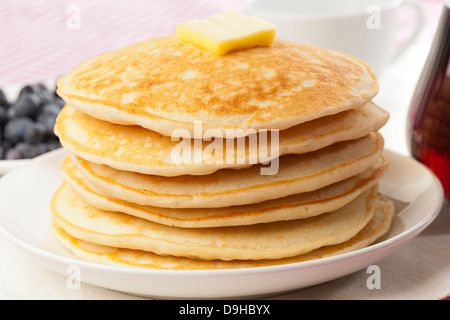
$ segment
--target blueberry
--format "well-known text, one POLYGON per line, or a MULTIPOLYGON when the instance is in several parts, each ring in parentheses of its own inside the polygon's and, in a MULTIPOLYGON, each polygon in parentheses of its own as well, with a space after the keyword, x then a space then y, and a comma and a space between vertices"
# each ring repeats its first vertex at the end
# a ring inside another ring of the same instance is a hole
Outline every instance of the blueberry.
POLYGON ((33 121, 31 119, 24 117, 20 117, 22 118, 14 118, 9 120, 5 125, 3 133, 4 137, 4 139, 8 140, 13 143, 16 143, 23 140, 23 134, 27 129, 28 127, 32 125, 33 121))
POLYGON ((45 153, 49 151, 52 151, 48 149, 47 144, 48 143, 39 143, 41 144, 37 144, 37 149, 38 155, 44 154, 45 153))
POLYGON ((54 99, 53 93, 49 90, 45 84, 41 83, 35 83, 37 84, 33 84, 27 85, 23 87, 22 88, 19 93, 18 99, 29 94, 36 94, 39 98, 42 104, 50 101, 54 99))
POLYGON ((35 85, 35 88, 36 94, 37 92, 41 99, 42 104, 43 103, 47 103, 53 100, 54 98, 53 94, 52 93, 47 87, 46 85, 42 83, 39 83, 35 85))
POLYGON ((35 85, 32 85, 31 84, 23 86, 19 92, 17 99, 18 100, 25 96, 29 95, 30 94, 37 94, 39 97, 39 91, 35 85))
POLYGON ((57 104, 60 108, 61 110, 62 108, 66 104, 65 102, 61 97, 56 95, 54 98, 53 102, 57 104))
POLYGON ((53 132, 56 119, 65 103, 57 94, 42 83, 36 83, 22 87, 15 102, 9 102, 4 93, 0 88, 0 159, 16 159, 33 158, 39 155, 61 147, 60 141, 53 132))
POLYGON ((53 102, 49 102, 49 103, 44 104, 40 110, 40 114, 52 114, 56 116, 58 115, 61 110, 61 108, 57 103, 53 102))
POLYGON ((34 122, 32 123, 26 127, 23 133, 23 141, 30 143, 36 143, 44 141, 46 137, 48 132, 46 126, 43 124, 38 122, 34 122))
POLYGON ((57 115, 50 113, 41 113, 37 118, 37 122, 44 124, 46 128, 47 132, 53 134, 54 128, 56 121, 57 115))
POLYGON ((2 107, 0 107, 0 127, 3 127, 9 119, 8 113, 6 109, 2 107))
POLYGON ((12 148, 12 143, 11 145, 7 143, 6 144, 4 140, 0 145, 1 150, 2 154, 0 159, 5 159, 7 151, 11 148, 12 148))
POLYGON ((5 153, 6 153, 7 150, 14 147, 14 143, 8 140, 4 139, 3 142, 2 140, 0 145, 1 145, 5 153))
POLYGON ((11 149, 10 149, 6 152, 5 157, 6 160, 15 160, 22 159, 22 155, 21 154, 17 149, 13 148, 11 149))
POLYGON ((29 93, 29 94, 21 96, 8 110, 10 118, 21 117, 25 117, 34 118, 37 114, 41 103, 40 99, 36 93, 29 93))
POLYGON ((17 150, 20 154, 22 158, 26 159, 30 159, 35 157, 39 155, 39 148, 37 144, 35 144, 24 142, 20 142, 15 146, 15 150, 17 150))
POLYGON ((27 95, 31 93, 36 93, 35 90, 35 88, 31 85, 24 85, 19 92, 18 98, 16 99, 20 99, 22 97, 27 95))
POLYGON ((3 106, 5 108, 9 108, 10 104, 3 90, 0 89, 0 106, 3 106))
POLYGON ((46 148, 46 152, 47 152, 63 147, 58 139, 54 139, 54 140, 47 141, 45 144, 46 148))

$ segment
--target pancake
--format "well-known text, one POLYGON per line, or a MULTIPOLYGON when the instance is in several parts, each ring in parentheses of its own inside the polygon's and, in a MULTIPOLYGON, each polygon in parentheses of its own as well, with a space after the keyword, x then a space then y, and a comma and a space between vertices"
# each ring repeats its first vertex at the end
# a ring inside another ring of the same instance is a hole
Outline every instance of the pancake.
POLYGON ((226 226, 246 225, 287 220, 302 219, 337 210, 352 201, 363 192, 377 184, 388 167, 387 161, 383 156, 374 167, 367 170, 360 174, 315 191, 295 195, 251 205, 217 208, 185 208, 175 209, 150 206, 142 206, 126 201, 110 197, 101 193, 83 176, 70 157, 66 157, 61 164, 61 171, 65 180, 84 201, 101 210, 121 212, 158 223, 171 226, 189 228, 221 227, 226 226))
POLYGON ((79 167, 82 174, 101 192, 112 197, 143 205, 174 208, 213 208, 256 203, 264 201, 316 190, 360 173, 374 166, 382 155, 384 140, 380 133, 372 133, 360 139, 337 143, 319 150, 299 155, 287 155, 279 158, 279 169, 275 175, 260 175, 261 165, 255 165, 249 168, 240 170, 226 169, 220 170, 208 175, 193 176, 189 175, 170 177, 147 175, 126 171, 120 171, 104 165, 98 165, 72 155, 73 162, 79 167))
POLYGON ((299 154, 317 150, 337 142, 356 139, 378 130, 386 123, 389 117, 388 113, 374 104, 370 102, 362 107, 307 122, 279 132, 278 141, 274 140, 274 146, 278 147, 278 151, 270 149, 272 145, 271 132, 267 133, 267 144, 259 145, 261 139, 257 133, 254 140, 241 140, 246 150, 235 147, 229 152, 225 152, 228 143, 223 139, 214 142, 205 140, 201 143, 195 143, 189 140, 190 160, 185 163, 180 163, 174 160, 172 153, 183 140, 177 141, 153 131, 145 129, 139 126, 124 126, 96 119, 78 111, 69 105, 65 106, 59 115, 55 127, 55 131, 65 149, 76 155, 93 163, 107 165, 116 169, 165 176, 174 176, 188 174, 198 175, 211 173, 217 170, 225 168, 242 168, 287 154, 299 154), (202 153, 200 161, 193 159, 192 155, 202 153), (262 149, 263 145, 267 145, 269 150, 262 149), (258 157, 260 153, 264 158, 258 157))
POLYGON ((194 135, 194 122, 200 122, 205 130, 214 128, 219 136, 224 137, 228 128, 230 137, 246 136, 248 129, 285 129, 304 122, 365 105, 378 93, 377 79, 368 65, 352 57, 323 48, 276 39, 271 46, 236 51, 222 56, 216 56, 194 45, 178 40, 174 34, 147 40, 94 57, 80 64, 58 80, 57 92, 66 102, 80 111, 99 119, 114 123, 139 125, 167 136, 171 135, 175 129, 184 128, 194 135))
POLYGON ((230 261, 214 260, 197 260, 180 257, 158 255, 150 252, 106 246, 91 243, 77 239, 67 233, 59 226, 55 222, 53 225, 54 232, 57 238, 62 245, 80 259, 96 263, 120 266, 155 269, 178 270, 197 270, 220 269, 251 268, 284 264, 302 262, 334 256, 364 248, 370 245, 386 234, 390 227, 394 214, 394 206, 391 200, 382 195, 379 195, 374 216, 366 226, 352 238, 340 244, 325 246, 314 250, 308 253, 287 258, 266 260, 234 260, 230 261))
POLYGON ((260 224, 245 226, 214 228, 180 228, 167 226, 118 212, 109 212, 98 209, 90 205, 80 198, 67 183, 63 183, 60 189, 54 194, 51 205, 54 221, 68 233, 74 237, 85 241, 108 246, 147 251, 162 255, 169 255, 208 260, 240 260, 277 259, 303 254, 323 246, 341 243, 350 239, 365 227, 374 215, 377 197, 377 188, 373 187, 363 193, 347 205, 336 211, 305 219, 260 224))

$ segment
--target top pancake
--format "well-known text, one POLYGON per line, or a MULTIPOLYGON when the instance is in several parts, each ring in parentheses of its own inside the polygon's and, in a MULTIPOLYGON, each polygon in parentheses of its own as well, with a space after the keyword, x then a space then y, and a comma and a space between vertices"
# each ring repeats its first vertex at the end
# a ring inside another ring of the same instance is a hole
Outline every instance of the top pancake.
POLYGON ((58 81, 58 94, 67 102, 80 111, 99 119, 119 124, 135 124, 169 136, 178 128, 185 128, 194 136, 194 122, 201 122, 203 130, 216 129, 210 136, 235 137, 248 135, 254 129, 285 129, 304 122, 364 105, 374 97, 378 90, 377 80, 370 68, 364 63, 351 57, 322 48, 276 39, 270 47, 260 47, 237 51, 221 56, 216 56, 194 45, 178 40, 174 34, 143 41, 127 47, 97 56, 79 65, 58 81))

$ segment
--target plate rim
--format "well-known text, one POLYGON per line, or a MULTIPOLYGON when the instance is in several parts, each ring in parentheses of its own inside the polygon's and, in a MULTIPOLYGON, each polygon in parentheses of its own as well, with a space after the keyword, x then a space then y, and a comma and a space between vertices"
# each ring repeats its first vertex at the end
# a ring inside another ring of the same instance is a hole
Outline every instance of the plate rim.
MULTIPOLYGON (((300 272, 305 269, 342 263, 347 260, 356 259, 369 255, 375 256, 380 255, 380 251, 395 251, 414 238, 424 230, 438 215, 441 210, 444 199, 442 186, 434 173, 422 164, 414 159, 397 153, 391 150, 385 149, 388 156, 400 157, 402 160, 413 161, 429 174, 431 175, 433 183, 427 190, 433 189, 434 203, 432 208, 425 207, 420 210, 429 210, 428 214, 417 223, 396 235, 375 243, 367 247, 334 256, 282 265, 232 269, 204 270, 178 270, 150 269, 103 264, 79 259, 74 256, 66 256, 31 243, 17 237, 8 231, 0 220, 0 235, 17 247, 36 258, 47 267, 60 273, 63 266, 77 265, 83 270, 97 271, 125 275, 129 277, 138 278, 143 276, 152 277, 182 277, 197 278, 213 277, 220 278, 232 276, 238 277, 249 276, 262 276, 270 273, 289 272, 300 272)), ((29 160, 26 166, 41 161, 45 162, 54 157, 61 157, 67 152, 63 149, 58 149, 29 160)), ((4 183, 5 179, 16 174, 19 170, 23 170, 23 166, 10 171, 0 178, 0 184, 4 183)), ((148 295, 141 293, 135 293, 115 288, 116 290, 131 294, 148 295)), ((108 286, 93 283, 104 288, 108 288, 108 286)), ((194 295, 188 298, 205 297, 194 295)), ((412 208, 408 206, 400 212, 412 208)), ((383 257, 391 254, 384 252, 383 257)), ((223 298, 220 296, 213 296, 213 298, 223 298)), ((255 291, 254 295, 261 295, 255 291)), ((326 281, 322 281, 315 284, 320 284, 326 281)), ((2 214, 4 209, 0 208, 2 214)), ((179 297, 177 294, 172 297, 179 297)), ((299 285, 298 289, 303 288, 299 285)))

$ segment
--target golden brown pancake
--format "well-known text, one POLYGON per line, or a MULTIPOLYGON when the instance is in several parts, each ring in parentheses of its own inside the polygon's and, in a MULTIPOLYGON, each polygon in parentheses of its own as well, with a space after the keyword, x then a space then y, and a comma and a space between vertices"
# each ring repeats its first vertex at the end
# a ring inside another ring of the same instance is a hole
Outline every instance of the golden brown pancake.
POLYGON ((101 210, 121 212, 158 223, 177 227, 192 228, 217 227, 243 225, 289 220, 302 219, 337 210, 352 201, 363 192, 376 184, 387 169, 387 160, 382 156, 375 166, 359 174, 315 191, 299 194, 255 204, 249 205, 220 208, 185 208, 173 209, 139 205, 123 200, 113 198, 103 194, 94 187, 82 174, 69 157, 65 157, 61 165, 61 171, 65 180, 84 201, 101 210))
POLYGON ((80 259, 97 263, 122 266, 154 269, 185 270, 226 269, 259 267, 293 263, 308 261, 342 254, 364 248, 370 245, 386 234, 390 227, 395 213, 393 202, 383 195, 379 195, 375 215, 371 220, 356 236, 340 244, 325 246, 305 254, 287 258, 266 260, 234 260, 230 261, 214 260, 197 260, 180 257, 158 255, 150 252, 112 247, 95 244, 74 238, 67 233, 55 223, 52 224, 56 235, 61 244, 80 259))
POLYGON ((279 132, 278 144, 273 146, 278 147, 278 151, 272 151, 271 132, 267 133, 267 144, 259 144, 262 137, 257 134, 252 136, 252 140, 248 139, 242 141, 245 147, 242 151, 237 146, 239 142, 227 153, 228 144, 225 140, 205 141, 198 143, 193 140, 189 141, 190 163, 177 163, 178 153, 172 154, 183 141, 177 141, 153 131, 145 129, 139 126, 124 126, 96 119, 78 111, 69 105, 65 106, 58 117, 55 130, 63 146, 73 154, 97 164, 104 164, 116 169, 156 175, 169 176, 188 174, 208 174, 223 168, 244 168, 262 162, 258 155, 270 159, 288 154, 300 154, 320 149, 337 142, 355 139, 359 138, 379 129, 385 124, 389 117, 388 113, 374 104, 370 102, 362 107, 345 111, 337 114, 310 121, 279 132), (197 161, 191 156, 200 152, 202 156, 201 161, 197 161), (270 150, 264 151, 262 146, 267 146, 270 150))
POLYGON ((244 260, 277 259, 295 256, 309 252, 323 246, 332 245, 344 242, 352 238, 367 225, 374 215, 377 198, 377 188, 373 187, 364 192, 353 201, 336 211, 304 219, 267 223, 245 226, 213 228, 180 228, 167 226, 119 212, 109 212, 98 209, 85 202, 67 183, 63 183, 53 197, 51 205, 54 221, 68 233, 74 237, 89 242, 114 247, 147 251, 162 255, 168 255, 207 260, 244 260))
POLYGON ((254 267, 299 262, 344 253, 370 245, 389 230, 394 211, 392 202, 377 192, 378 183, 388 166, 383 154, 384 140, 378 131, 387 121, 389 114, 371 102, 378 90, 378 82, 370 67, 358 59, 323 48, 276 39, 270 46, 240 50, 218 56, 170 35, 151 39, 89 59, 58 80, 58 93, 67 103, 57 119, 55 131, 69 155, 60 163, 64 182, 54 195, 51 203, 53 227, 60 242, 81 259, 103 263, 163 269, 214 269, 254 267), (183 157, 174 153, 180 146, 180 135, 188 139, 189 153, 183 157), (268 136, 268 143, 264 144, 264 130, 276 129, 280 139, 268 136), (230 144, 237 145, 245 137, 243 150, 229 150, 230 144))
POLYGON ((261 165, 255 165, 249 168, 240 170, 227 169, 219 170, 211 174, 195 176, 189 175, 170 177, 147 175, 126 171, 119 171, 108 166, 95 164, 75 156, 71 157, 84 176, 101 192, 112 197, 143 205, 174 208, 213 208, 256 203, 268 200, 316 190, 336 182, 341 181, 373 167, 382 155, 384 141, 380 133, 373 133, 360 139, 337 143, 319 150, 299 155, 287 155, 279 158, 279 169, 275 175, 260 175, 261 165))
POLYGON ((216 56, 194 45, 178 40, 174 34, 143 41, 127 47, 105 53, 90 59, 76 67, 58 81, 58 94, 73 107, 96 118, 119 124, 134 124, 170 136, 175 129, 184 128, 194 134, 194 122, 201 122, 204 129, 217 129, 223 138, 227 129, 243 129, 229 133, 237 137, 247 135, 247 129, 285 129, 304 122, 365 105, 378 93, 378 85, 375 75, 365 63, 349 56, 318 47, 276 39, 271 46, 241 50, 221 56, 216 56))

